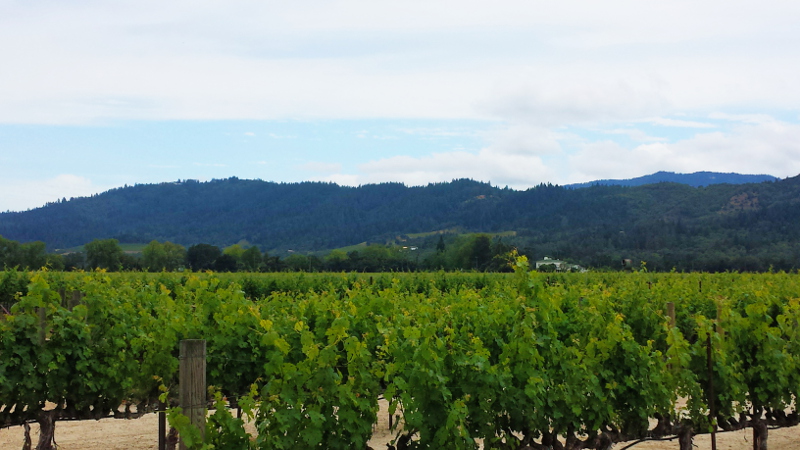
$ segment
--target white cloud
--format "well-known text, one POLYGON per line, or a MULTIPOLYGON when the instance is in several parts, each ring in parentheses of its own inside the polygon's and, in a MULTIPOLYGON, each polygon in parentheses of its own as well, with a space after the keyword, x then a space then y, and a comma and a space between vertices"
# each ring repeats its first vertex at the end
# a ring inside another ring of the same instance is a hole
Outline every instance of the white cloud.
POLYGON ((543 162, 539 156, 527 154, 500 153, 487 148, 475 153, 460 151, 437 153, 421 157, 399 156, 367 162, 358 166, 359 174, 335 174, 324 178, 324 180, 349 185, 357 185, 387 181, 403 182, 408 185, 423 185, 434 182, 450 181, 454 179, 467 178, 520 188, 525 188, 552 179, 553 173, 543 162))
POLYGON ((0 199, 0 211, 19 211, 41 206, 49 202, 55 202, 64 198, 89 196, 109 189, 114 186, 99 186, 94 184, 87 178, 70 174, 62 174, 52 178, 37 180, 22 180, 6 177, 0 179, 0 191, 4 192, 0 199))
POLYGON ((769 174, 781 177, 793 176, 800 173, 800 125, 781 122, 770 118, 754 124, 748 123, 734 128, 728 132, 717 131, 697 134, 691 138, 671 143, 660 142, 640 145, 633 148, 626 148, 612 141, 586 143, 578 153, 569 157, 570 174, 564 182, 582 182, 604 178, 628 178, 663 170, 688 173, 705 170, 754 174, 769 174))
POLYGON ((628 136, 631 140, 643 142, 655 142, 666 141, 666 138, 651 136, 641 130, 633 128, 620 128, 606 131, 605 133, 615 135, 623 135, 628 136))
POLYGON ((732 114, 716 112, 709 115, 710 118, 751 124, 768 124, 778 122, 774 118, 766 114, 732 114))
POLYGON ((629 0, 547 2, 409 1, 396 4, 363 0, 275 2, 159 2, 143 0, 134 4, 115 2, 4 2, 0 23, 0 58, 11 69, 0 72, 0 122, 37 123, 81 123, 117 119, 231 119, 379 117, 512 118, 519 114, 535 118, 540 125, 660 115, 693 108, 757 105, 795 107, 800 101, 800 88, 794 80, 800 66, 794 51, 800 41, 800 9, 795 2, 777 2, 768 7, 748 1, 709 2, 671 1, 664 4, 629 0))
POLYGON ((561 149, 559 142, 563 135, 544 127, 523 123, 518 123, 502 127, 497 127, 485 134, 485 139, 490 141, 489 148, 493 153, 515 155, 545 155, 558 153, 561 149))
POLYGON ((648 118, 641 121, 644 122, 667 127, 692 128, 713 128, 716 127, 712 124, 704 122, 692 121, 658 117, 655 118, 648 118))
MULTIPOLYGON (((729 129, 696 133, 692 138, 671 142, 663 138, 649 136, 636 129, 611 129, 608 134, 625 134, 642 144, 629 147, 612 140, 591 141, 576 135, 555 133, 545 128, 521 125, 498 128, 486 135, 490 143, 479 152, 457 151, 437 153, 420 157, 398 156, 371 161, 358 165, 358 173, 336 173, 322 179, 350 185, 396 180, 413 186, 465 177, 523 189, 544 182, 563 184, 611 178, 631 178, 663 170, 687 173, 705 170, 727 172, 770 174, 781 177, 792 176, 800 172, 800 125, 763 118, 759 123, 741 123, 729 129), (561 146, 566 143, 579 149, 569 154, 561 146)), ((690 121, 686 121, 689 128, 705 129, 690 121)))
POLYGON ((643 77, 627 77, 627 79, 617 79, 615 75, 594 74, 590 77, 583 75, 570 75, 558 69, 558 80, 535 75, 517 83, 511 82, 496 91, 496 95, 492 100, 481 104, 483 108, 499 117, 517 122, 523 122, 542 127, 558 127, 568 125, 584 125, 607 121, 624 121, 669 111, 671 107, 665 88, 658 83, 643 77))
MULTIPOLYGON (((356 173, 342 174, 336 163, 311 163, 300 168, 348 184, 394 180, 416 184, 467 177, 523 187, 547 181, 560 182, 635 176, 658 170, 730 170, 790 175, 800 172, 797 125, 781 122, 763 113, 796 112, 800 99, 798 47, 800 43, 800 2, 706 1, 672 0, 668 2, 566 0, 561 2, 449 0, 410 0, 398 3, 357 0, 262 2, 242 0, 199 2, 11 2, 0 0, 0 59, 8 69, 0 71, 0 123, 95 124, 129 119, 154 121, 173 120, 352 119, 398 119, 397 134, 405 140, 462 138, 447 151, 421 157, 397 156, 362 163, 356 173), (411 125, 433 118, 491 121, 498 126, 486 133, 411 125), (674 143, 652 135, 685 136, 688 131, 701 133, 674 143), (582 133, 606 133, 607 140, 588 142, 582 133), (622 135, 642 144, 629 148, 620 144, 622 135)), ((228 162, 195 166, 236 168, 223 151, 198 153, 197 160, 228 162)), ((299 138, 295 127, 258 132, 273 139, 299 138)), ((323 142, 302 159, 330 159, 323 142)), ((91 155, 97 160, 115 161, 114 149, 91 155)), ((391 131, 374 134, 364 131, 359 138, 392 138, 391 131)), ((57 160, 55 150, 39 149, 48 159, 57 160)), ((269 165, 291 164, 279 157, 269 165)), ((254 153, 243 161, 262 158, 254 153)))

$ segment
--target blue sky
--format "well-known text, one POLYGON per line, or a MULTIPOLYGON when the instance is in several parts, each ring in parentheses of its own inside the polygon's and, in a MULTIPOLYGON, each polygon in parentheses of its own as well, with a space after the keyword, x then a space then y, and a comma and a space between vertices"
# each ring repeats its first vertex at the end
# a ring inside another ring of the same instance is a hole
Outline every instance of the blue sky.
POLYGON ((60 198, 87 195, 126 184, 236 176, 276 181, 323 180, 352 185, 395 180, 415 185, 467 177, 522 189, 544 182, 564 184, 603 178, 629 178, 661 170, 766 173, 785 178, 800 173, 800 17, 800 3, 788 1, 709 1, 705 2, 577 1, 434 1, 374 2, 362 1, 120 1, 25 2, 0 0, 0 211, 29 209, 60 198))

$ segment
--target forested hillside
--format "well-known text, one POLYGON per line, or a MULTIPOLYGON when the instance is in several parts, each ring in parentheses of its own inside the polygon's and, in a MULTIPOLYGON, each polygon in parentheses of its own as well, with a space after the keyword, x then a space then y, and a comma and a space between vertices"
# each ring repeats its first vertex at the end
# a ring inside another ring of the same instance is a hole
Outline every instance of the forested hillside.
POLYGON ((770 175, 757 175, 730 173, 724 173, 703 171, 688 174, 660 171, 653 174, 643 176, 630 179, 606 179, 583 183, 578 183, 565 186, 571 188, 582 188, 599 185, 638 186, 649 184, 664 182, 670 182, 684 184, 695 187, 701 187, 716 184, 737 184, 756 183, 777 181, 779 179, 770 175))
MULTIPOLYGON (((634 187, 606 186, 572 189, 545 184, 522 192, 464 179, 413 188, 394 183, 346 187, 328 183, 309 182, 285 184, 235 178, 205 182, 188 181, 118 188, 92 197, 71 199, 24 212, 0 214, 0 236, 22 242, 44 241, 50 250, 85 244, 95 239, 115 238, 124 243, 145 243, 156 240, 188 245, 203 243, 224 246, 243 241, 267 251, 318 251, 366 242, 385 243, 407 235, 444 230, 451 233, 514 231, 502 239, 537 259, 547 255, 594 267, 617 267, 620 257, 646 261, 656 269, 765 270, 770 267, 788 269, 800 267, 800 232, 796 225, 800 219, 800 177, 771 182, 739 185, 719 184, 697 188, 669 182, 634 187)), ((417 239, 420 245, 435 246, 438 236, 417 239)))

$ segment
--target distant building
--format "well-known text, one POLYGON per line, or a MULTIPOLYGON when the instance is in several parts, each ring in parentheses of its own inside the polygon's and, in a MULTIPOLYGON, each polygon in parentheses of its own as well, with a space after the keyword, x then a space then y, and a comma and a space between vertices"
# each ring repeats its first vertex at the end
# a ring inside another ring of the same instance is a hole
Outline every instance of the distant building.
POLYGON ((536 270, 544 269, 542 271, 569 272, 586 272, 586 269, 578 265, 570 264, 564 261, 555 259, 548 257, 544 257, 544 259, 535 262, 535 266, 536 270), (553 266, 552 270, 548 265, 549 266, 553 266))

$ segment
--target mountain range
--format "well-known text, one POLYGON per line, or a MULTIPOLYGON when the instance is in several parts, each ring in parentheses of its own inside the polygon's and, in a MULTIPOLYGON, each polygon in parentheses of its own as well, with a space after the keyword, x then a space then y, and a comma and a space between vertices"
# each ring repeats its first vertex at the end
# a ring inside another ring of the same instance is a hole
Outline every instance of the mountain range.
POLYGON ((724 173, 703 171, 688 174, 684 174, 664 171, 660 171, 653 174, 643 176, 630 179, 603 179, 585 183, 571 184, 564 186, 570 188, 581 188, 599 185, 638 186, 663 182, 671 182, 689 185, 695 187, 701 187, 716 184, 735 184, 758 183, 770 181, 777 181, 779 178, 769 175, 756 175, 732 173, 724 173))
MULTIPOLYGON (((43 240, 50 250, 69 248, 102 238, 115 238, 124 243, 144 243, 154 240, 175 242, 187 246, 201 242, 222 246, 242 242, 272 252, 325 250, 361 243, 414 242, 416 246, 433 245, 431 235, 485 232, 499 237, 536 257, 548 255, 595 267, 612 267, 621 257, 648 260, 662 268, 762 270, 770 267, 790 269, 800 267, 800 177, 741 184, 711 184, 700 187, 689 186, 697 180, 749 180, 748 176, 704 173, 678 176, 688 184, 672 182, 627 186, 598 181, 583 189, 545 184, 520 191, 465 179, 413 187, 393 182, 350 187, 320 182, 280 183, 233 178, 200 182, 192 180, 121 187, 94 196, 58 201, 30 211, 0 213, 0 236, 23 242, 43 240)), ((669 175, 659 172, 652 179, 669 175)))

